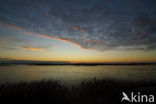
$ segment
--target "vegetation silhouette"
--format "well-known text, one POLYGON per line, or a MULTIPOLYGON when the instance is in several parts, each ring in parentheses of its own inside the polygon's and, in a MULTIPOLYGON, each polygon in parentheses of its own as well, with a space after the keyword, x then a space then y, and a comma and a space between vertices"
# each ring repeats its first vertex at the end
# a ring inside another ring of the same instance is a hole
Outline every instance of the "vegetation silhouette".
POLYGON ((81 83, 76 85, 66 86, 61 84, 57 81, 51 80, 45 80, 28 82, 10 83, 1 84, 0 87, 0 102, 3 104, 13 104, 11 103, 20 104, 69 104, 119 104, 121 103, 122 93, 123 91, 128 93, 129 92, 141 92, 145 94, 156 94, 155 87, 156 89, 156 82, 154 81, 122 81, 111 79, 103 79, 99 80, 95 78, 94 79, 81 81, 81 83))

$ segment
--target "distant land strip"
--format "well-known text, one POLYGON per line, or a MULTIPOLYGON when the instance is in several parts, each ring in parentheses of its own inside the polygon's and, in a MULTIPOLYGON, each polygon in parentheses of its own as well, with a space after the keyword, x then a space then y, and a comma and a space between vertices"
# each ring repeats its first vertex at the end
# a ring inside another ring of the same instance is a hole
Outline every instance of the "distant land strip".
POLYGON ((69 65, 84 66, 96 66, 101 65, 99 66, 106 65, 156 65, 156 62, 152 62, 138 63, 132 63, 134 62, 130 63, 75 63, 65 62, 61 62, 57 61, 59 62, 55 61, 0 61, 0 66, 13 65, 38 65, 45 66, 50 65, 48 66, 53 65, 69 65))

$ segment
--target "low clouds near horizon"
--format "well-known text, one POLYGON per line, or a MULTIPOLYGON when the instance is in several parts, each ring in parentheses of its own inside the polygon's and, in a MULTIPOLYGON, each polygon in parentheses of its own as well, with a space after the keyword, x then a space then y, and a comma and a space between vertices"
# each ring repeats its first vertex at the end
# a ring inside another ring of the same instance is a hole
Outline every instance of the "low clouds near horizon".
MULTIPOLYGON (((40 0, 4 0, 0 2, 0 21, 1 25, 14 26, 13 28, 17 29, 21 28, 26 31, 31 32, 35 34, 44 34, 44 37, 54 37, 61 40, 66 40, 79 45, 83 48, 87 48, 99 50, 143 50, 155 50, 156 48, 156 0, 125 0, 127 1, 121 0, 87 0, 44 0, 46 1, 40 0)), ((29 47, 22 47, 26 49, 29 49, 29 47)))
POLYGON ((33 51, 44 51, 46 49, 42 48, 34 47, 24 46, 20 46, 19 48, 28 50, 33 51))

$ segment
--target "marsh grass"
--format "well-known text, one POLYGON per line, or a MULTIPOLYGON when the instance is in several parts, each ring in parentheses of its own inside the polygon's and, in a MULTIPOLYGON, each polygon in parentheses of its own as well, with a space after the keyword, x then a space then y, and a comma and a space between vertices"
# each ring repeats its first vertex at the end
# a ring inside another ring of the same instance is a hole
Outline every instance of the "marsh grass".
POLYGON ((156 94, 156 82, 154 81, 120 81, 112 79, 108 79, 98 80, 94 78, 95 79, 89 80, 85 80, 81 82, 81 83, 77 85, 73 85, 69 87, 63 85, 56 81, 52 80, 45 80, 28 82, 10 83, 1 84, 0 87, 0 103, 3 104, 54 104, 121 104, 122 92, 140 92, 144 94, 156 94))

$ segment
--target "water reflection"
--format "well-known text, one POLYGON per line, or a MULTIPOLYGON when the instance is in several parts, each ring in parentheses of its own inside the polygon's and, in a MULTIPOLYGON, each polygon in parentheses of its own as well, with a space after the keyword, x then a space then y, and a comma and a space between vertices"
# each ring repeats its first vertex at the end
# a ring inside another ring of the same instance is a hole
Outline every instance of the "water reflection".
POLYGON ((72 65, 66 66, 44 66, 26 65, 13 65, 11 66, 0 66, 0 83, 11 82, 28 81, 46 79, 52 79, 62 81, 60 82, 70 84, 77 83, 84 79, 90 79, 96 77, 97 79, 108 78, 114 78, 120 80, 156 80, 156 65, 152 65, 132 66, 76 66, 72 65))

